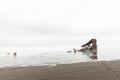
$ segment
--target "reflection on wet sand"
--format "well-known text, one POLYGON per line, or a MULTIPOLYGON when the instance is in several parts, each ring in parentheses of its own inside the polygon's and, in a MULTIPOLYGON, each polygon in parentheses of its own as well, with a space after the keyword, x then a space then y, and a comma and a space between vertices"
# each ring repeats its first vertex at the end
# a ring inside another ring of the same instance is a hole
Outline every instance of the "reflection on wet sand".
POLYGON ((82 53, 86 55, 91 59, 97 59, 97 49, 96 51, 92 51, 88 50, 83 52, 82 53))

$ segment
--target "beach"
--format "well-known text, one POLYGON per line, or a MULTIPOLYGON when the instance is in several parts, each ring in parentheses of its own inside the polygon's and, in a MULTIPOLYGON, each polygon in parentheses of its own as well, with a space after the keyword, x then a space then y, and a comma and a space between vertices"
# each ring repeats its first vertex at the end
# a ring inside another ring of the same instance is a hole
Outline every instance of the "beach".
POLYGON ((95 61, 91 62, 85 62, 69 64, 61 64, 54 66, 41 66, 25 67, 16 67, 0 68, 0 80, 120 80, 120 61, 95 61))

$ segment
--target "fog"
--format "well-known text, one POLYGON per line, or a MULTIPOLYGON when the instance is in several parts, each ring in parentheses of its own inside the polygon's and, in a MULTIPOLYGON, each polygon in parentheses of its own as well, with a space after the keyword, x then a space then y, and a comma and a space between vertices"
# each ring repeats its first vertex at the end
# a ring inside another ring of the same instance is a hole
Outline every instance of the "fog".
POLYGON ((114 46, 112 45, 119 46, 120 44, 120 39, 119 35, 120 33, 119 29, 120 23, 120 10, 119 12, 120 6, 120 1, 118 0, 19 0, 21 1, 15 0, 2 0, 4 1, 0 1, 0 46, 42 46, 40 47, 47 46, 75 46, 79 46, 86 42, 90 39, 93 38, 97 38, 99 46, 103 46, 107 45, 110 46, 114 46))

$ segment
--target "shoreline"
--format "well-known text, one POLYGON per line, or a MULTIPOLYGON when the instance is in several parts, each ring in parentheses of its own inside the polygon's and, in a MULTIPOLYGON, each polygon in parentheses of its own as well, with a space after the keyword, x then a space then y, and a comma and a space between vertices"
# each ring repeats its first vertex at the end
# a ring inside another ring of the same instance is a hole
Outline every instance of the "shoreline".
POLYGON ((21 65, 15 66, 16 65, 10 66, 0 66, 0 70, 2 68, 23 68, 36 67, 52 67, 60 65, 67 65, 72 64, 70 65, 75 64, 87 63, 96 62, 107 62, 120 61, 120 59, 115 59, 117 60, 94 60, 88 61, 74 62, 63 63, 49 64, 42 64, 28 65, 23 65, 19 66, 21 65))
MULTIPOLYGON (((92 61, 88 61, 74 62, 63 63, 49 64, 39 64, 31 65, 27 65, 15 66, 16 65, 10 66, 3 66, 5 67, 1 66, 0 65, 0 69, 3 68, 22 68, 35 67, 53 67, 59 65, 64 65, 73 64, 86 63, 95 62, 108 61, 106 60, 90 60, 92 61)), ((108 60, 111 61, 116 61, 116 60, 108 60)), ((117 62, 118 61, 120 60, 117 60, 117 62)))
POLYGON ((23 67, 14 67, 0 68, 0 79, 3 80, 120 80, 120 61, 95 61, 91 62, 84 62, 68 64, 61 64, 54 66, 51 67, 45 66, 23 67))
POLYGON ((10 66, 3 66, 5 67, 1 66, 3 67, 0 66, 0 70, 2 68, 22 68, 35 67, 53 67, 59 65, 67 65, 72 64, 70 65, 75 64, 85 63, 98 62, 107 62, 120 61, 120 59, 115 59, 117 60, 113 59, 115 60, 94 60, 88 61, 74 62, 63 63, 53 64, 39 64, 31 65, 27 65, 15 66, 16 65, 10 66))

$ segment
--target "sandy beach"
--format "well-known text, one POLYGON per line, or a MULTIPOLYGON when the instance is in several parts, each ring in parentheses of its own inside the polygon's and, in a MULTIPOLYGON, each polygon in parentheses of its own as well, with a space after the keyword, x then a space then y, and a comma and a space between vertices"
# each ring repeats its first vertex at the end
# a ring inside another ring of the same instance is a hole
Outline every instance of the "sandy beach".
POLYGON ((96 62, 86 62, 70 64, 62 64, 55 66, 51 67, 45 66, 27 67, 21 67, 5 68, 0 68, 0 80, 120 80, 120 61, 98 61, 100 62, 94 61, 96 62))

